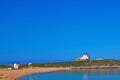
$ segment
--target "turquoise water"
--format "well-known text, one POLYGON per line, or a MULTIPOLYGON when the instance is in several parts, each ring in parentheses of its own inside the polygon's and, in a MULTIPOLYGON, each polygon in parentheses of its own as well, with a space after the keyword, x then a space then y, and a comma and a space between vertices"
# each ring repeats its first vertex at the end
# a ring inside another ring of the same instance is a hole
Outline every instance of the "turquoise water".
POLYGON ((58 72, 54 72, 40 73, 28 75, 18 79, 16 80, 120 80, 120 72, 118 71, 113 72, 115 71, 60 71, 58 72))

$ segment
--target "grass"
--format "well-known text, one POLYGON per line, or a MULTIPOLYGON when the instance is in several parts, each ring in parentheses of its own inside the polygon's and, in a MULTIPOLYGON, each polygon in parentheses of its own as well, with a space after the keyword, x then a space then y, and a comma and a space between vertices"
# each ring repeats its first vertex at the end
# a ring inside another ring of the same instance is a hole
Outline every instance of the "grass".
MULTIPOLYGON (((40 63, 33 64, 30 66, 35 67, 70 67, 74 66, 72 67, 85 66, 120 66, 120 61, 116 60, 85 60, 87 61, 83 61, 77 62, 78 61, 68 62, 62 62, 50 63, 46 63, 38 64, 40 63)), ((28 65, 22 65, 19 67, 23 68, 28 67, 28 65)))
MULTIPOLYGON (((40 63, 33 64, 30 66, 35 67, 73 67, 86 66, 120 66, 120 61, 118 60, 88 60, 84 61, 77 62, 77 61, 66 62, 62 62, 50 63, 44 63, 40 64, 40 63)), ((0 69, 7 68, 11 67, 12 66, 4 65, 0 65, 0 69)), ((20 65, 20 68, 26 68, 29 66, 26 64, 22 65, 20 65)))
POLYGON ((4 65, 0 65, 0 69, 7 68, 11 67, 12 66, 4 65))

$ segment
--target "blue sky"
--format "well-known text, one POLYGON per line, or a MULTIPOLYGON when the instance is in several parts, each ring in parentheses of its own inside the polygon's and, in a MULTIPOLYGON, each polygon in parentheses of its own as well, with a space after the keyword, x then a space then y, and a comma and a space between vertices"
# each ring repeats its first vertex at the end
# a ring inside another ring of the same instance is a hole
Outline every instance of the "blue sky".
POLYGON ((18 62, 20 63, 32 61, 30 62, 40 62, 61 61, 72 61, 79 56, 86 52, 94 59, 101 57, 105 58, 120 59, 120 30, 120 4, 119 6, 120 1, 114 0, 0 0, 0 55, 1 53, 0 59, 0 63, 9 63, 18 62))

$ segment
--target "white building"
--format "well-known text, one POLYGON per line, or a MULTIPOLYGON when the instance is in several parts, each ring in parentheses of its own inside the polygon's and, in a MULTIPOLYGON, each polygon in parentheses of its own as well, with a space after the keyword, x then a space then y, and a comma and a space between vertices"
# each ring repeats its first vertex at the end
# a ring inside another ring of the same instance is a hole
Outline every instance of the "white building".
POLYGON ((19 69, 19 64, 14 63, 13 68, 15 69, 19 69))
POLYGON ((95 59, 98 60, 105 60, 102 58, 97 58, 99 59, 95 59))
POLYGON ((77 58, 76 62, 77 61, 81 61, 86 60, 90 60, 90 58, 86 52, 83 56, 82 54, 82 57, 77 58))
POLYGON ((28 63, 28 67, 31 67, 32 63, 28 63))

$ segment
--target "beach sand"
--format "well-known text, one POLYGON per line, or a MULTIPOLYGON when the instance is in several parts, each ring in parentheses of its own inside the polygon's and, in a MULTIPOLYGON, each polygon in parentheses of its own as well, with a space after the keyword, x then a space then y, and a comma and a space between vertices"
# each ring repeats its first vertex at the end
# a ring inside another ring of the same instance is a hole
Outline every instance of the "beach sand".
POLYGON ((52 68, 41 68, 35 67, 37 68, 30 68, 15 70, 1 70, 0 72, 0 76, 1 74, 0 80, 16 80, 16 79, 21 77, 27 75, 35 73, 48 72, 54 71, 65 70, 70 69, 68 68, 62 68, 58 67, 52 68))
POLYGON ((39 67, 27 68, 16 70, 0 70, 0 80, 14 80, 23 76, 35 73, 48 72, 54 71, 65 70, 70 70, 68 71, 73 70, 87 70, 88 71, 93 70, 97 71, 95 70, 103 70, 101 71, 108 70, 120 70, 120 66, 83 66, 79 67, 65 67, 67 68, 59 67, 39 67))

